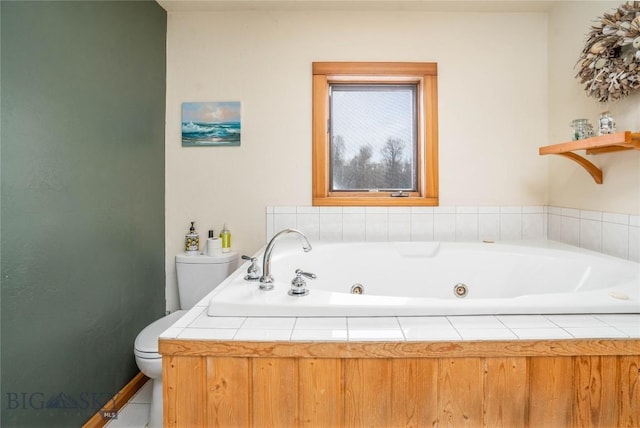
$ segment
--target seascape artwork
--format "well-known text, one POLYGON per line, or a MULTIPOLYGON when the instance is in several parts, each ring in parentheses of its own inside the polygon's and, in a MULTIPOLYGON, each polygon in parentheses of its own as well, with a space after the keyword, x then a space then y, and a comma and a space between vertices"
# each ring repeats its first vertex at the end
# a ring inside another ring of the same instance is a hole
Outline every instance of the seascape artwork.
POLYGON ((241 136, 241 103, 236 100, 231 102, 191 102, 182 104, 182 146, 240 146, 241 136))

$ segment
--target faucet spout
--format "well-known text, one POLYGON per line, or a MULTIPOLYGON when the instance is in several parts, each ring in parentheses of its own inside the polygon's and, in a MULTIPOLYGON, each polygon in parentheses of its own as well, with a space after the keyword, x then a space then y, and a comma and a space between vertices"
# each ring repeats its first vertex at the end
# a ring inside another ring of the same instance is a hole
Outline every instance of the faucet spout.
POLYGON ((275 235, 273 237, 268 243, 264 253, 263 262, 263 273, 260 279, 260 289, 265 290, 271 290, 274 288, 273 283, 273 278, 270 272, 271 270, 271 256, 276 242, 283 236, 292 233, 298 234, 301 239, 304 252, 308 252, 311 251, 312 247, 307 237, 300 231, 296 229, 288 228, 282 230, 275 235))

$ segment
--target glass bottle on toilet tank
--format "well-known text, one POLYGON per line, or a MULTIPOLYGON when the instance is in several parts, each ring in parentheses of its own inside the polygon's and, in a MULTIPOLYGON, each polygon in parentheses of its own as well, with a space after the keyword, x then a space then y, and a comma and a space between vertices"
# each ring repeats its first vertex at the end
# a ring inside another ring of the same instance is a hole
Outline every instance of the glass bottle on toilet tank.
POLYGON ((185 236, 185 252, 189 255, 197 255, 199 252, 199 235, 195 229, 195 223, 196 222, 192 221, 189 231, 185 236))

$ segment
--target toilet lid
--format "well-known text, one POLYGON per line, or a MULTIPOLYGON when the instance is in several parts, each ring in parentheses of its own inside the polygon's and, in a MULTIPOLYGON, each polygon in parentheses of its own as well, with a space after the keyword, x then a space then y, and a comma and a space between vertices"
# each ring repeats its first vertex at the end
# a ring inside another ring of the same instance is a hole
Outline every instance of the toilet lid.
POLYGON ((208 256, 204 254, 197 254, 191 255, 186 253, 176 254, 175 259, 176 263, 193 264, 226 264, 230 262, 238 260, 238 254, 235 252, 230 252, 212 256, 208 256))
POLYGON ((151 323, 140 332, 136 338, 134 346, 136 352, 158 353, 158 337, 188 311, 184 310, 181 310, 172 313, 151 323))

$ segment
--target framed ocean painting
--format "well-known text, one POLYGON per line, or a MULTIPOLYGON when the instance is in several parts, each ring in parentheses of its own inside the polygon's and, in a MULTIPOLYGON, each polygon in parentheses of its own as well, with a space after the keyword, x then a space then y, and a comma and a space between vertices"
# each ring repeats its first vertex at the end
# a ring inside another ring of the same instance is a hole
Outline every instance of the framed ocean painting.
POLYGON ((236 101, 229 102, 187 102, 182 104, 182 146, 240 146, 241 138, 241 103, 236 101))

